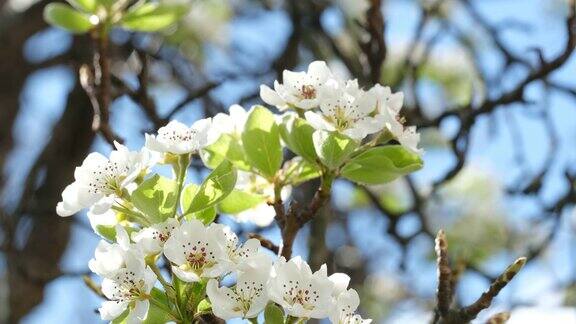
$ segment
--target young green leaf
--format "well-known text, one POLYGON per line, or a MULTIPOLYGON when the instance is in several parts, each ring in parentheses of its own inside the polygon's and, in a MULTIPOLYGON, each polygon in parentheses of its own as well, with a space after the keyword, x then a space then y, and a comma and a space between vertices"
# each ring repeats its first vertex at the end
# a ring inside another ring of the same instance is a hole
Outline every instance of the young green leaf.
POLYGON ((80 12, 68 5, 60 3, 50 3, 45 8, 43 13, 45 21, 54 26, 62 28, 72 33, 83 33, 87 32, 94 27, 88 15, 80 12))
POLYGON ((110 241, 115 241, 116 239, 116 233, 115 226, 111 225, 96 225, 95 228, 95 232, 102 237, 110 241))
POLYGON ((280 126, 280 133, 283 140, 291 151, 312 163, 316 163, 318 158, 315 149, 312 136, 315 130, 307 121, 301 118, 290 116, 286 116, 280 126))
POLYGON ((266 306, 264 314, 265 322, 267 324, 284 324, 284 313, 282 309, 275 304, 274 303, 270 303, 266 306))
POLYGON ((154 176, 146 180, 132 193, 131 198, 132 203, 149 218, 152 223, 157 223, 162 222, 172 215, 175 207, 177 209, 177 183, 170 179, 155 174, 154 176))
POLYGON ((280 167, 283 159, 282 149, 280 143, 279 128, 276 123, 274 115, 267 109, 261 106, 256 106, 250 113, 247 120, 244 131, 242 134, 242 140, 247 158, 251 165, 267 178, 273 178, 280 167))
POLYGON ((213 168, 217 167, 222 161, 227 160, 231 162, 239 169, 247 171, 250 170, 250 166, 247 160, 243 149, 239 139, 237 139, 228 134, 222 134, 218 140, 212 144, 204 148, 201 152, 203 160, 208 167, 213 168))
POLYGON ((345 135, 335 132, 331 132, 320 130, 314 132, 313 136, 313 141, 316 152, 322 163, 332 170, 339 168, 345 161, 348 156, 358 148, 358 143, 345 135))
POLYGON ((178 5, 165 5, 155 2, 148 2, 146 3, 138 4, 134 6, 122 17, 121 22, 122 27, 130 30, 144 32, 154 32, 166 28, 175 23, 186 13, 187 7, 178 5))
POLYGON ((235 186, 237 174, 236 170, 229 161, 223 161, 217 168, 213 170, 203 182, 195 193, 191 193, 194 195, 191 199, 190 194, 192 190, 185 190, 183 196, 183 209, 186 214, 194 213, 215 205, 228 196, 235 186))
POLYGON ((378 147, 370 149, 360 154, 352 159, 343 167, 341 172, 342 176, 357 183, 368 184, 380 184, 389 182, 399 177, 410 173, 420 169, 424 165, 421 159, 418 155, 411 152, 399 145, 390 145, 388 146, 378 147))
POLYGON ((185 217, 187 220, 196 219, 207 225, 211 224, 215 219, 217 214, 216 209, 216 208, 212 206, 207 208, 190 214, 186 214, 185 217))
POLYGON ((234 190, 219 204, 218 208, 220 212, 228 214, 236 214, 241 212, 255 207, 264 202, 265 202, 266 198, 260 195, 238 190, 234 190))

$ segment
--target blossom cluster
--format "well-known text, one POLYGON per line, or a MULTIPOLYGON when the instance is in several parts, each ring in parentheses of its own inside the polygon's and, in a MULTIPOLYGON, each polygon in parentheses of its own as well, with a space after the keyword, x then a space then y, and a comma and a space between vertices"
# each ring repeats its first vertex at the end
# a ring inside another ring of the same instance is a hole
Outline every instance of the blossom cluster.
POLYGON ((163 254, 170 263, 171 272, 183 283, 199 283, 205 286, 207 298, 215 315, 223 319, 242 318, 256 318, 271 301, 280 305, 288 316, 304 319, 329 317, 333 323, 370 323, 370 320, 364 320, 355 312, 359 305, 358 293, 352 289, 348 289, 349 277, 341 272, 327 276, 326 266, 313 273, 308 264, 298 256, 288 261, 281 257, 273 263, 271 257, 262 251, 258 240, 252 238, 240 245, 238 237, 228 227, 214 223, 207 226, 196 220, 178 222, 174 219, 145 228, 129 236, 123 226, 116 225, 116 242, 112 244, 102 239, 95 252, 95 256, 89 263, 90 269, 103 278, 101 291, 108 298, 99 310, 103 320, 113 320, 124 314, 128 322, 138 323, 145 320, 151 303, 160 303, 152 292, 157 281, 157 276, 162 276, 155 264, 150 262, 163 254), (235 284, 230 287, 223 284, 223 279, 228 276, 236 278, 235 284))
POLYGON ((361 140, 369 135, 377 133, 385 129, 391 133, 402 145, 416 153, 421 153, 418 144, 420 137, 415 127, 405 127, 399 114, 403 104, 404 97, 402 92, 392 93, 391 89, 377 84, 368 90, 363 90, 359 85, 357 80, 343 80, 332 73, 324 61, 311 62, 307 72, 301 72, 283 71, 283 84, 275 81, 274 90, 262 84, 260 91, 261 98, 267 103, 276 107, 281 111, 289 109, 303 110, 306 120, 315 128, 321 130, 338 131, 356 140, 361 140))
POLYGON ((231 215, 237 222, 250 222, 259 226, 269 226, 276 217, 275 207, 289 201, 293 186, 319 177, 322 190, 330 190, 333 179, 340 176, 362 184, 384 183, 421 168, 417 136, 413 128, 403 126, 399 113, 402 103, 402 94, 378 85, 368 90, 361 89, 355 80, 344 81, 335 77, 323 62, 313 62, 307 72, 284 72, 284 85, 276 82, 274 90, 263 86, 261 90, 262 99, 282 111, 282 115, 275 115, 263 106, 256 106, 247 111, 238 105, 231 106, 228 114, 221 113, 188 126, 173 120, 154 134, 145 134, 145 147, 133 152, 117 142, 108 157, 92 152, 74 172, 74 182, 65 188, 56 209, 59 216, 70 216, 86 209, 92 228, 102 238, 89 265, 90 269, 102 279, 101 292, 107 298, 100 309, 101 319, 139 323, 154 317, 153 322, 190 322, 195 318, 209 313, 224 319, 239 318, 254 320, 266 309, 280 310, 281 323, 326 318, 337 324, 370 323, 355 313, 360 303, 358 293, 348 287, 349 277, 341 272, 328 276, 325 265, 315 272, 299 256, 288 260, 283 257, 274 258, 262 248, 259 239, 250 239, 242 243, 232 230, 216 221, 218 214, 231 215), (200 184, 190 183, 186 177, 192 159, 201 160, 211 172, 200 184), (170 167, 174 178, 162 177, 155 168, 170 167), (292 150, 297 156, 284 162, 284 148, 292 150))

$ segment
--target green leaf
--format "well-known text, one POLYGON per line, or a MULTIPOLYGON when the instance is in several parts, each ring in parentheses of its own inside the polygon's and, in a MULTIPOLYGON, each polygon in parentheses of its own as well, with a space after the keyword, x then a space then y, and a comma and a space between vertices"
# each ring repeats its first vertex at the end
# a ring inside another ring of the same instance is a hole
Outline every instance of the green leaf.
POLYGON ((323 164, 327 166, 329 169, 334 170, 340 167, 351 153, 355 151, 358 146, 357 142, 346 136, 337 132, 331 132, 320 130, 314 132, 313 137, 313 141, 316 152, 323 164))
POLYGON ((95 228, 96 233, 102 237, 110 241, 115 241, 116 239, 116 233, 115 226, 101 225, 96 225, 95 228))
POLYGON ((251 165, 267 178, 273 178, 280 167, 283 159, 282 149, 280 143, 279 128, 275 121, 274 115, 267 109, 261 106, 256 106, 249 114, 242 137, 242 141, 247 158, 251 165))
POLYGON ((198 303, 197 312, 203 312, 211 310, 212 306, 209 300, 208 299, 203 299, 199 304, 198 303))
POLYGON ((155 32, 170 26, 178 21, 186 12, 187 7, 178 5, 165 5, 154 2, 147 2, 132 7, 121 20, 121 24, 124 28, 135 31, 146 32, 155 32))
POLYGON ((284 313, 282 309, 275 304, 274 303, 270 303, 266 306, 264 314, 265 322, 267 324, 284 324, 284 313))
POLYGON ((266 197, 256 194, 238 190, 234 190, 220 203, 218 208, 220 212, 228 214, 237 214, 243 211, 253 208, 266 201, 266 197))
POLYGON ((321 176, 321 171, 317 165, 309 162, 300 157, 296 157, 287 163, 286 162, 285 173, 285 183, 295 186, 305 182, 321 176))
POLYGON ((181 209, 183 212, 187 210, 196 194, 197 190, 198 190, 199 186, 198 184, 190 184, 186 186, 185 186, 182 192, 181 200, 180 203, 181 209))
POLYGON ((94 27, 90 21, 89 16, 76 10, 70 6, 60 3, 49 3, 44 10, 44 19, 51 25, 62 28, 72 33, 85 33, 94 27))
POLYGON ((177 183, 173 180, 155 174, 154 176, 144 181, 133 193, 131 197, 132 203, 149 218, 152 223, 157 223, 165 221, 168 218, 172 216, 175 208, 177 208, 177 183))
POLYGON ((80 10, 82 10, 88 13, 94 13, 96 10, 98 4, 98 0, 67 0, 72 6, 80 10))
POLYGON ((183 209, 186 214, 194 213, 215 205, 224 199, 233 189, 236 183, 237 173, 235 169, 230 162, 225 161, 212 171, 195 192, 190 189, 185 190, 183 196, 183 209), (189 196, 193 193, 193 197, 189 196))
POLYGON ((228 134, 222 134, 217 141, 203 149, 202 154, 202 158, 205 164, 210 168, 214 168, 221 164, 225 159, 233 163, 235 167, 242 170, 249 171, 250 167, 239 139, 237 139, 228 134))
POLYGON ((370 149, 360 154, 352 159, 343 167, 341 172, 342 176, 352 181, 364 184, 380 184, 389 182, 399 177, 413 172, 422 168, 423 162, 419 156, 411 152, 399 145, 390 145, 388 146, 378 147, 370 149))
POLYGON ((217 214, 216 209, 215 207, 211 207, 204 209, 197 212, 185 215, 186 220, 195 219, 199 220, 202 222, 206 225, 208 225, 212 223, 215 219, 217 214))
POLYGON ((280 126, 280 133, 283 140, 291 151, 312 163, 316 163, 318 159, 318 155, 316 153, 312 137, 315 130, 305 119, 289 116, 288 116, 285 117, 283 122, 280 126))

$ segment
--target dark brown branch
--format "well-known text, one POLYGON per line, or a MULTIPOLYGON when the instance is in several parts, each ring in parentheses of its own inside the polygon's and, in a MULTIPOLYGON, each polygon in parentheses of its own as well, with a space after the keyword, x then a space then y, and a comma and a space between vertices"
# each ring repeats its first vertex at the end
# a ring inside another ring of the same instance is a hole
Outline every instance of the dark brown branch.
POLYGON ((89 98, 93 108, 92 130, 101 134, 108 143, 112 145, 115 141, 122 143, 122 139, 115 135, 109 123, 110 118, 111 90, 111 71, 109 53, 109 42, 107 33, 102 27, 94 30, 91 35, 94 41, 96 50, 94 56, 93 69, 88 68, 85 64, 79 71, 79 77, 81 85, 86 92, 89 98))
POLYGON ((318 189, 309 203, 304 209, 300 209, 298 202, 294 201, 286 211, 279 193, 281 188, 277 188, 276 201, 272 205, 276 212, 276 220, 281 230, 282 242, 281 255, 287 259, 290 259, 292 255, 292 249, 294 241, 300 229, 316 215, 319 211, 329 200, 331 195, 332 175, 325 174, 318 189))
POLYGON ((369 64, 369 69, 370 81, 375 84, 380 82, 381 72, 382 66, 386 57, 386 52, 387 52, 385 40, 385 25, 382 13, 382 0, 370 0, 370 7, 367 12, 366 23, 365 29, 370 36, 370 40, 360 45, 365 55, 369 64))
POLYGON ((275 254, 279 254, 279 247, 271 241, 259 234, 255 233, 249 233, 248 236, 251 240, 253 238, 260 241, 261 246, 271 251, 275 254))

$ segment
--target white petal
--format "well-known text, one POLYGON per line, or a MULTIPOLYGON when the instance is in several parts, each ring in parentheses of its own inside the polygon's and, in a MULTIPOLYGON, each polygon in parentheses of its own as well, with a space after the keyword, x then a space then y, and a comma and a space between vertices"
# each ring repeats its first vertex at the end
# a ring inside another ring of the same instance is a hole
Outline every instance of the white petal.
POLYGON ((234 311, 235 308, 239 308, 237 302, 232 296, 236 296, 236 293, 231 289, 227 287, 218 287, 218 282, 212 278, 207 285, 206 292, 213 306, 212 308, 215 315, 220 318, 227 320, 234 318, 243 317, 244 313, 243 315, 240 311, 234 311))
POLYGON ((391 95, 388 100, 388 107, 396 113, 397 113, 401 110, 403 103, 404 99, 404 95, 403 92, 398 92, 391 95))
POLYGON ((168 150, 166 145, 157 140, 155 135, 153 135, 145 134, 145 147, 150 150, 163 153, 167 152, 168 150))
POLYGON ((116 240, 119 245, 124 249, 126 250, 130 249, 130 239, 127 232, 124 228, 124 227, 118 224, 115 228, 116 232, 116 240))
POLYGON ((298 91, 300 90, 300 83, 304 80, 306 79, 306 73, 304 72, 295 72, 287 70, 283 70, 283 84, 287 91, 287 92, 291 92, 295 90, 298 91))
POLYGON ((132 309, 127 318, 127 324, 133 324, 142 323, 147 317, 150 304, 151 303, 147 300, 142 300, 144 301, 136 301, 134 308, 132 309))
POLYGON ((315 112, 310 111, 306 111, 305 113, 305 117, 308 122, 309 122, 311 126, 318 130, 323 130, 334 131, 335 129, 333 125, 327 121, 325 120, 323 116, 315 112))
POLYGON ((79 211, 84 208, 78 200, 78 193, 79 187, 76 182, 67 186, 62 193, 62 202, 58 203, 57 208, 57 212, 59 216, 71 216, 79 211))
POLYGON ((116 214, 113 210, 109 210, 105 213, 101 214, 97 214, 92 211, 93 207, 87 214, 91 226, 96 232, 97 227, 100 226, 112 227, 118 224, 118 220, 116 214))
POLYGON ((343 134, 357 141, 361 141, 363 139, 368 135, 366 133, 362 128, 356 127, 352 128, 350 128, 343 131, 343 134))
POLYGON ((170 261, 176 264, 181 265, 186 263, 186 259, 184 251, 179 240, 178 240, 180 232, 176 232, 165 242, 163 250, 164 254, 168 259, 170 261))
POLYGON ((334 285, 333 297, 338 297, 341 293, 345 292, 349 284, 351 278, 346 274, 342 273, 334 273, 328 278, 334 285))
POLYGON ((111 321, 115 319, 119 316, 127 309, 128 303, 126 302, 104 301, 99 309, 100 314, 102 320, 111 321))
POLYGON ((263 101, 268 104, 274 106, 279 107, 277 108, 282 109, 286 108, 286 102, 278 95, 279 94, 267 86, 265 85, 261 85, 260 88, 260 96, 263 101))
POLYGON ((199 276, 193 272, 191 271, 186 271, 181 269, 181 268, 174 266, 172 266, 172 270, 175 275, 181 280, 187 282, 198 282, 201 280, 199 276))
POLYGON ((324 83, 328 78, 332 77, 332 73, 327 65, 324 61, 315 61, 311 63, 310 64, 308 68, 308 75, 314 79, 316 79, 317 77, 319 83, 324 83))
POLYGON ((209 138, 212 121, 211 117, 198 120, 190 128, 198 132, 196 134, 199 147, 196 148, 196 150, 204 147, 211 144, 218 138, 209 138))
POLYGON ((68 209, 66 205, 62 202, 59 202, 57 205, 56 210, 57 214, 62 217, 66 217, 74 215, 77 211, 76 211, 73 209, 68 209))

